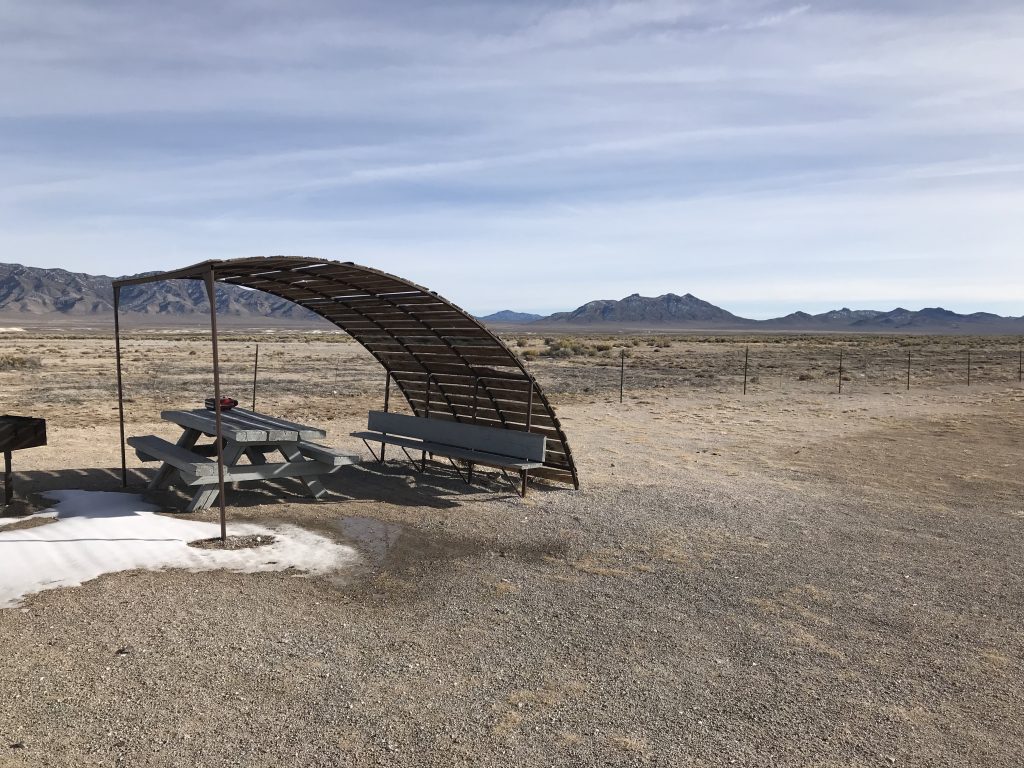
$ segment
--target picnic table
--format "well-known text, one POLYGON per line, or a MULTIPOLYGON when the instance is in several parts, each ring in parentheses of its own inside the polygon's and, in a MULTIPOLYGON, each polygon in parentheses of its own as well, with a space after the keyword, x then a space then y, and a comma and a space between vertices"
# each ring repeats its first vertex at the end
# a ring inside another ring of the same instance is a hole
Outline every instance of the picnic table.
MULTIPOLYGON (((312 441, 327 437, 324 430, 236 407, 221 413, 225 483, 293 477, 301 478, 311 496, 318 499, 327 492, 320 478, 359 461, 357 456, 347 455, 312 441), (285 461, 274 463, 268 462, 268 454, 280 453, 285 461)), ((184 485, 197 488, 187 509, 191 512, 208 508, 217 500, 218 478, 216 442, 199 445, 200 438, 216 436, 216 415, 211 409, 163 411, 160 418, 182 427, 182 434, 175 444, 154 435, 132 437, 127 440, 142 461, 159 461, 163 464, 148 485, 149 489, 164 488, 177 477, 184 485)))

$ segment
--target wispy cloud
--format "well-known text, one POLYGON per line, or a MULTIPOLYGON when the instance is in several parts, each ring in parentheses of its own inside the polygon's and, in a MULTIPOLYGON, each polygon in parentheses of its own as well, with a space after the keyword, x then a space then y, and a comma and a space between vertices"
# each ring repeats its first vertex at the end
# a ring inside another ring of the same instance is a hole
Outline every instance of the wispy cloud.
POLYGON ((287 252, 358 260, 414 277, 472 309, 562 309, 596 296, 688 290, 755 315, 817 303, 934 303, 1024 314, 1021 211, 1024 166, 1024 9, 1016 2, 782 2, 755 0, 496 4, 473 0, 437 6, 417 3, 250 2, 145 4, 117 1, 0 2, 0 259, 115 273, 170 266, 205 257, 287 252), (487 261, 516 266, 500 286, 467 276, 487 261), (541 284, 532 277, 544 269, 565 279, 541 284))

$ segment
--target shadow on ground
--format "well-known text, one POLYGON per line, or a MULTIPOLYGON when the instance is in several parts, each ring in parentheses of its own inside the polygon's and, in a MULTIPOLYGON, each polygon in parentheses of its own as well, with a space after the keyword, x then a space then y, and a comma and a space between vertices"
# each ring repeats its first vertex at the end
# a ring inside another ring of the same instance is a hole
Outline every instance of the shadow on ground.
MULTIPOLYGON (((425 472, 419 472, 406 463, 388 462, 383 464, 368 463, 346 467, 322 479, 329 492, 323 501, 372 501, 394 505, 448 509, 457 507, 468 500, 501 497, 517 498, 517 491, 499 474, 477 472, 472 485, 466 483, 453 468, 431 464, 425 472)), ((18 473, 17 486, 16 514, 24 514, 41 505, 48 505, 39 495, 47 491, 73 489, 96 491, 122 491, 121 469, 117 467, 27 471, 18 473)), ((227 500, 230 506, 244 508, 284 502, 290 504, 312 504, 319 503, 309 497, 301 480, 292 477, 242 484, 228 484, 227 500)), ((181 487, 149 492, 145 487, 157 470, 132 468, 127 472, 127 491, 143 494, 149 500, 169 510, 182 510, 187 504, 192 489, 181 487)), ((533 483, 530 493, 543 493, 553 489, 542 483, 533 483)))

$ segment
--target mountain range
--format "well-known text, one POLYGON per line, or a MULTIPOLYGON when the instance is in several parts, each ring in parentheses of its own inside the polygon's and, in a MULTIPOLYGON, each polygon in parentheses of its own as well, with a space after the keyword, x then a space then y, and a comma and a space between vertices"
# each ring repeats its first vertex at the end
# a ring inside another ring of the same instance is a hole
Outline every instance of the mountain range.
MULTIPOLYGON (((0 314, 45 318, 85 318, 113 313, 112 277, 69 272, 61 269, 47 269, 0 263, 0 314)), ((204 284, 195 280, 177 280, 122 288, 120 301, 121 311, 161 318, 186 318, 193 315, 206 317, 209 312, 204 284)), ((317 316, 302 307, 265 293, 227 284, 218 284, 217 297, 218 313, 231 317, 267 317, 295 321, 317 321, 317 316)))
MULTIPOLYGON (((741 317, 690 294, 669 294, 647 298, 635 293, 620 300, 595 300, 570 311, 545 316, 508 310, 479 318, 487 324, 528 329, 736 330, 814 332, 1003 333, 1024 335, 1024 317, 1004 317, 989 313, 959 314, 942 308, 875 310, 844 308, 818 314, 799 312, 767 320, 754 320, 741 317)), ((0 263, 0 315, 8 319, 50 322, 109 317, 113 309, 113 291, 110 277, 0 263)), ((123 288, 121 310, 158 321, 187 323, 204 321, 208 311, 205 290, 200 281, 180 280, 123 288)), ((218 286, 218 314, 235 320, 264 319, 306 324, 322 322, 316 315, 294 304, 259 291, 223 284, 218 286)))
POLYGON ((508 310, 480 319, 495 325, 514 325, 544 329, 593 329, 600 326, 641 329, 742 330, 811 332, 816 331, 939 333, 990 333, 1011 334, 1024 333, 1024 317, 1004 317, 989 313, 960 314, 941 308, 925 308, 917 311, 898 308, 889 311, 845 308, 814 314, 799 311, 781 317, 764 320, 743 318, 690 294, 680 295, 670 293, 657 297, 644 297, 635 293, 620 300, 598 300, 589 302, 570 312, 557 313, 536 320, 516 321, 506 319, 516 314, 508 310))

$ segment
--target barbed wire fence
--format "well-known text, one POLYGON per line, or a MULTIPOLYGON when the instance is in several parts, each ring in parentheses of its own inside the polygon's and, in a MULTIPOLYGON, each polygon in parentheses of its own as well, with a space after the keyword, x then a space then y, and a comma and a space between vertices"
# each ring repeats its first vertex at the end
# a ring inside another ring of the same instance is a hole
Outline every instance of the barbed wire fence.
POLYGON ((928 344, 879 346, 877 342, 862 344, 850 342, 811 346, 753 342, 724 345, 726 349, 700 345, 671 355, 675 361, 657 359, 657 353, 649 349, 638 354, 627 346, 616 352, 614 369, 601 374, 602 365, 595 366, 594 388, 616 390, 621 402, 632 391, 685 387, 733 391, 742 396, 775 391, 831 391, 837 394, 853 394, 873 389, 905 391, 1004 384, 1024 387, 1024 346, 1019 342, 990 342, 954 347, 948 344, 928 344))

